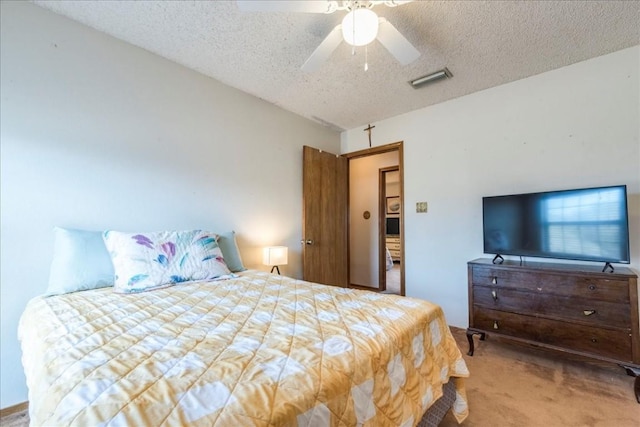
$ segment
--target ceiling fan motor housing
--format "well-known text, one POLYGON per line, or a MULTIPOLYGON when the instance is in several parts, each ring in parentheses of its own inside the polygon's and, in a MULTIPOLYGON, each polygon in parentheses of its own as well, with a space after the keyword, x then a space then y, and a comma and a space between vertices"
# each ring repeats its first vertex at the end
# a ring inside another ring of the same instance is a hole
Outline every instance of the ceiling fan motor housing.
POLYGON ((363 46, 373 42, 376 38, 378 32, 379 20, 375 12, 365 7, 360 7, 351 11, 343 18, 342 27, 343 38, 348 44, 356 46, 363 46))

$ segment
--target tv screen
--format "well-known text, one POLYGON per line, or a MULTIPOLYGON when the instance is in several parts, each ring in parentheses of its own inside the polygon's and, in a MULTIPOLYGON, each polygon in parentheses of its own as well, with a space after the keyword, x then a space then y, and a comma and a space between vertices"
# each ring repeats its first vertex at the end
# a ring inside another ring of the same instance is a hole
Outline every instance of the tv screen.
POLYGON ((390 218, 386 218, 386 234, 389 235, 399 235, 400 233, 400 219, 397 217, 388 217, 390 218))
POLYGON ((622 263, 629 263, 630 259, 626 185, 617 186, 489 197, 483 197, 483 218, 484 252, 490 254, 511 255, 622 263))

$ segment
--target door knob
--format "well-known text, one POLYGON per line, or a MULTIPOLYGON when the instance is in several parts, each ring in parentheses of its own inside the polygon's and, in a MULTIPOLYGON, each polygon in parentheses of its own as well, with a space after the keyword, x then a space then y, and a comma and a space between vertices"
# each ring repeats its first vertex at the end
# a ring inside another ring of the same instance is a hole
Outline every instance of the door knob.
POLYGON ((313 241, 309 239, 305 240, 304 239, 299 242, 302 244, 312 245, 313 243, 313 241))

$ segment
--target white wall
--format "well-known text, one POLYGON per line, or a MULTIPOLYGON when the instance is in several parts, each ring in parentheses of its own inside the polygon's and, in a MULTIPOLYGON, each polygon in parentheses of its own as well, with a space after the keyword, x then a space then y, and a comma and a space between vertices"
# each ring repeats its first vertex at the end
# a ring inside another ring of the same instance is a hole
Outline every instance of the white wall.
MULTIPOLYGON (((386 197, 400 196, 399 171, 395 171, 386 173, 386 197)), ((389 217, 397 217, 400 215, 396 213, 389 214, 385 214, 389 217)))
MULTIPOLYGON (((624 184, 628 186, 632 267, 636 273, 640 270, 640 90, 639 80, 640 47, 636 46, 604 56, 518 81, 375 123, 375 141, 404 141, 406 295, 433 301, 443 306, 449 323, 461 327, 468 326, 467 273, 466 261, 483 256, 481 198, 485 196, 570 188, 624 184), (428 213, 415 214, 415 202, 428 201, 428 213)), ((367 148, 368 141, 359 126, 342 134, 342 154, 367 148)), ((428 97, 429 86, 422 89, 428 97)))
POLYGON ((289 246, 289 265, 281 267, 284 275, 301 276, 300 240, 302 213, 302 144, 339 152, 339 134, 231 88, 195 72, 28 3, 2 1, 1 5, 0 68, 1 227, 0 240, 1 285, 0 408, 27 400, 16 334, 18 319, 28 299, 45 291, 52 252, 52 227, 56 225, 92 229, 148 230, 202 228, 221 231, 236 229, 247 266, 268 269, 260 264, 260 247, 271 243, 289 246))
POLYGON ((367 287, 379 288, 379 220, 380 216, 379 209, 379 169, 392 166, 396 166, 400 163, 398 151, 385 153, 352 159, 349 162, 349 187, 350 197, 349 204, 350 212, 349 227, 350 251, 349 255, 350 261, 350 280, 351 284, 367 287), (365 211, 370 212, 370 219, 365 219, 363 215, 365 211))

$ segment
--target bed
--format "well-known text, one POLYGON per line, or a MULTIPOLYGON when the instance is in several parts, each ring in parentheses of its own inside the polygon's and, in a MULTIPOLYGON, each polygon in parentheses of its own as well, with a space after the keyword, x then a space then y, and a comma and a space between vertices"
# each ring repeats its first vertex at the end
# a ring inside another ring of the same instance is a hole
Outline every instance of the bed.
POLYGON ((449 408, 460 423, 469 413, 463 380, 469 373, 439 306, 422 300, 322 285, 250 269, 215 280, 197 280, 137 293, 118 293, 107 287, 33 298, 20 319, 19 332, 29 393, 29 409, 32 425, 125 426, 322 426, 343 425, 394 426, 436 425, 449 408))
POLYGON ((388 271, 392 269, 394 264, 392 256, 388 248, 386 247, 385 246, 385 250, 386 254, 385 256, 386 262, 386 271, 388 271))

